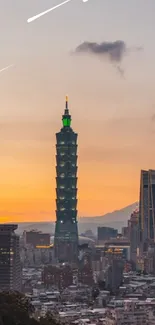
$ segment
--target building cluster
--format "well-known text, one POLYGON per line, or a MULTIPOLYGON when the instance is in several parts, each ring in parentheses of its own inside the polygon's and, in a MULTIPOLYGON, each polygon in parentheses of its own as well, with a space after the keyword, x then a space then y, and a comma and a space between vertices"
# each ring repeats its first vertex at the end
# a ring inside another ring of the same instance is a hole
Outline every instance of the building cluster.
POLYGON ((94 299, 94 293, 89 286, 83 285, 71 285, 61 291, 52 286, 50 290, 40 286, 38 280, 38 286, 29 293, 27 295, 34 307, 34 317, 38 318, 39 317, 44 316, 49 312, 53 314, 60 319, 70 324, 81 324, 124 325, 130 324, 141 325, 155 325, 155 277, 146 275, 136 275, 134 272, 124 273, 123 284, 120 288, 119 296, 111 295, 109 291, 104 290, 100 290, 94 299))
POLYGON ((55 234, 43 233, 36 230, 26 231, 19 237, 16 233, 17 225, 0 224, 0 290, 14 290, 21 291, 27 295, 35 308, 34 318, 44 316, 50 311, 70 324, 113 325, 155 325, 155 203, 155 170, 141 171, 139 207, 131 214, 126 227, 122 228, 121 234, 114 228, 100 226, 97 230, 97 237, 89 230, 80 237, 78 233, 77 214, 77 152, 77 135, 71 127, 71 117, 68 107, 68 99, 66 96, 66 104, 64 113, 62 117, 62 128, 56 135, 56 217, 55 234))
POLYGON ((50 234, 48 234, 36 231, 37 230, 34 230, 30 231, 24 231, 24 232, 20 239, 20 250, 21 262, 24 268, 25 267, 38 267, 52 263, 53 257, 53 246, 51 243, 51 238, 50 234))

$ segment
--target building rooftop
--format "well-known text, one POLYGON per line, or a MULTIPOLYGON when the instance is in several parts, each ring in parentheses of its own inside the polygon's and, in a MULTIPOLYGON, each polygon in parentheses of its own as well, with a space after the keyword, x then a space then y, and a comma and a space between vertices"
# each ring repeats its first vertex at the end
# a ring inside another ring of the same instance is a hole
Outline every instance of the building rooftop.
POLYGON ((16 224, 0 224, 0 232, 11 232, 17 229, 18 227, 18 225, 16 224))

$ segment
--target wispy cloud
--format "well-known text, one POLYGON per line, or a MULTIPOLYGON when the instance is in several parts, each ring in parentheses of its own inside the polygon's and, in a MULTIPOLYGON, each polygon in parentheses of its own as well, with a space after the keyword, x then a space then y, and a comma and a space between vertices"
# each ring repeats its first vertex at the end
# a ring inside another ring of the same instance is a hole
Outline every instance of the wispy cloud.
POLYGON ((112 61, 119 62, 121 61, 124 55, 127 50, 126 45, 124 41, 118 40, 119 41, 111 42, 101 42, 103 43, 90 42, 86 41, 80 44, 75 50, 76 53, 90 53, 99 56, 103 56, 108 58, 112 61))
POLYGON ((116 40, 118 41, 110 42, 101 42, 101 43, 85 41, 79 45, 78 45, 73 53, 76 54, 80 54, 82 53, 94 55, 99 57, 108 59, 114 66, 121 77, 125 78, 125 73, 123 68, 120 65, 125 55, 128 53, 140 51, 142 50, 142 47, 132 47, 128 48, 125 42, 121 40, 116 40))

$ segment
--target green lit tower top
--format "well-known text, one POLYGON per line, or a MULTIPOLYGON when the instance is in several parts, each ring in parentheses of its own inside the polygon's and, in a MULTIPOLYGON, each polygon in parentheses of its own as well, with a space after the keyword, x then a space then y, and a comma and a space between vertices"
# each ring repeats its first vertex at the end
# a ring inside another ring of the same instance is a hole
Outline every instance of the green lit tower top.
POLYGON ((56 223, 54 245, 55 255, 56 259, 60 262, 66 262, 73 263, 77 261, 78 251, 78 240, 77 217, 77 133, 75 133, 71 127, 71 115, 69 114, 68 103, 68 96, 66 96, 66 100, 64 113, 62 117, 62 122, 63 126, 60 131, 61 132, 56 133, 56 223))
POLYGON ((66 96, 66 105, 64 114, 62 118, 63 126, 64 127, 70 127, 71 125, 71 116, 69 115, 68 102, 68 96, 66 96))

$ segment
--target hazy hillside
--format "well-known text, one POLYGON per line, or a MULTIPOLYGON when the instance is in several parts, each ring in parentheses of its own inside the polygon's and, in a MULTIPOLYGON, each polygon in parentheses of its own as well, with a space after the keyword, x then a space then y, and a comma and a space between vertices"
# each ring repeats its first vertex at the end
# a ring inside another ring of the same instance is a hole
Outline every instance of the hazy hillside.
POLYGON ((133 210, 138 206, 138 202, 137 202, 130 205, 119 210, 114 211, 106 214, 102 216, 98 216, 91 218, 93 217, 80 217, 79 220, 80 222, 89 223, 87 222, 96 223, 109 222, 115 221, 113 222, 120 221, 124 222, 124 220, 128 220, 133 210))
POLYGON ((127 225, 127 221, 130 217, 130 216, 134 209, 138 206, 138 202, 135 203, 123 208, 124 209, 117 210, 110 213, 108 213, 102 216, 92 217, 94 218, 86 217, 88 218, 84 217, 79 218, 79 232, 84 232, 88 229, 91 229, 95 234, 97 231, 97 227, 102 226, 108 226, 113 227, 119 230, 120 231, 122 227, 126 226, 127 225))
MULTIPOLYGON (((113 212, 106 214, 102 216, 90 217, 80 217, 78 221, 79 223, 79 233, 85 232, 85 231, 89 229, 93 231, 95 233, 97 233, 97 227, 102 226, 108 226, 116 228, 119 230, 123 227, 127 225, 127 221, 129 218, 133 210, 137 207, 138 203, 137 202, 135 203, 130 205, 120 210, 117 210, 113 212)), ((44 222, 40 223, 20 223, 19 225, 18 232, 21 233, 25 230, 32 230, 32 229, 36 230, 36 229, 43 232, 47 232, 53 234, 54 234, 55 224, 54 222, 44 222)))

